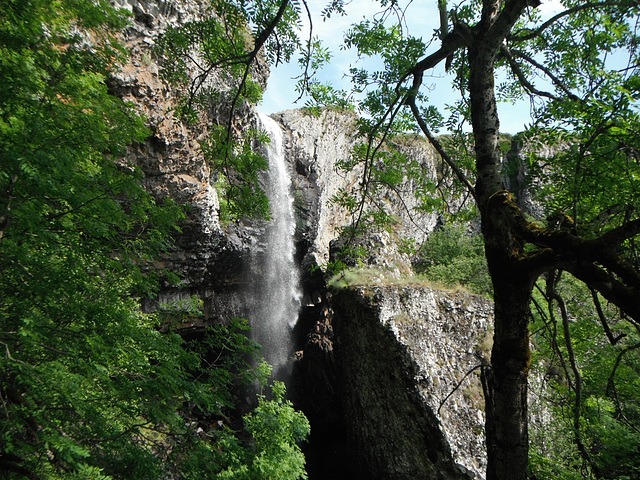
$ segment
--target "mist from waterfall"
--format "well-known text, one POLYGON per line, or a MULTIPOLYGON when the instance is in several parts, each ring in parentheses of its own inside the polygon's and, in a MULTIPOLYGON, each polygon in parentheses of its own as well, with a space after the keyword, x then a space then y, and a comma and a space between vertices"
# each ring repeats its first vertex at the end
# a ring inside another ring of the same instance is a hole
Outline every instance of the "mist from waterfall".
POLYGON ((284 154, 283 133, 278 123, 265 114, 259 113, 259 128, 267 132, 271 141, 266 147, 265 152, 269 165, 265 190, 269 200, 271 218, 266 227, 265 250, 261 255, 254 256, 255 260, 253 284, 253 308, 250 316, 253 338, 263 346, 263 355, 266 361, 272 365, 275 372, 286 368, 293 353, 292 330, 298 318, 301 294, 299 284, 299 273, 294 260, 294 244, 295 222, 293 200, 290 190, 291 180, 284 154))

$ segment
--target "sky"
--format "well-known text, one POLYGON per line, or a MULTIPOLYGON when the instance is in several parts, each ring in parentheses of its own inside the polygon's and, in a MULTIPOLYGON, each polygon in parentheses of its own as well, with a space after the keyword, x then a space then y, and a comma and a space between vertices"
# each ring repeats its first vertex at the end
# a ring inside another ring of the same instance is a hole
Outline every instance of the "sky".
MULTIPOLYGON (((320 11, 327 0, 309 0, 313 21, 313 31, 333 53, 332 61, 317 77, 323 82, 330 82, 337 88, 350 90, 350 81, 345 75, 352 65, 363 66, 354 52, 340 49, 345 31, 353 24, 367 18, 371 19, 380 9, 380 4, 373 0, 353 0, 346 6, 347 16, 335 15, 323 22, 320 16, 320 11)), ((294 88, 295 80, 291 79, 299 74, 297 62, 272 67, 266 91, 259 109, 268 114, 292 108, 301 108, 304 104, 304 99, 294 103, 298 95, 294 88)), ((408 30, 412 35, 423 38, 426 44, 439 26, 439 20, 436 0, 413 0, 410 12, 415 14, 406 19, 408 30)), ((525 99, 514 104, 499 104, 499 112, 502 131, 506 133, 518 133, 530 119, 530 107, 529 100, 525 99)), ((456 95, 450 84, 452 77, 445 77, 443 64, 437 69, 431 72, 425 83, 434 88, 430 98, 435 105, 441 107, 447 102, 452 102, 456 95)), ((544 0, 539 8, 543 18, 548 18, 562 9, 559 0, 544 0)), ((438 48, 439 44, 435 43, 428 51, 429 54, 438 48)), ((302 36, 308 36, 307 24, 302 36)))

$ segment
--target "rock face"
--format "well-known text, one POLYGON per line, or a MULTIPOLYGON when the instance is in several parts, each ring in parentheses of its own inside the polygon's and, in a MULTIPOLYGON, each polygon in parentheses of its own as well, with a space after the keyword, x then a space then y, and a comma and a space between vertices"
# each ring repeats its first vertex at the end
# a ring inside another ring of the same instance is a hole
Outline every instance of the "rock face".
POLYGON ((460 479, 483 478, 486 467, 486 452, 481 433, 484 423, 479 372, 472 373, 474 368, 482 364, 486 349, 486 332, 492 316, 492 304, 484 298, 463 293, 446 292, 418 286, 388 286, 356 287, 338 290, 333 297, 336 364, 341 376, 343 406, 350 447, 357 462, 357 478, 378 479, 460 479))
MULTIPOLYGON (((353 112, 327 109, 316 115, 303 110, 289 110, 272 115, 285 130, 287 155, 296 173, 293 187, 297 197, 298 212, 300 219, 299 238, 304 241, 306 248, 305 254, 311 257, 306 259, 310 264, 323 265, 329 261, 331 243, 339 237, 341 228, 352 222, 346 211, 330 200, 341 190, 351 193, 359 189, 363 171, 359 167, 347 172, 337 170, 337 162, 346 161, 357 142, 357 118, 353 112)), ((437 214, 421 213, 413 209, 418 203, 411 194, 415 188, 410 182, 405 182, 402 187, 377 199, 379 205, 398 220, 394 233, 397 238, 414 238, 419 244, 434 229, 438 220, 437 214)), ((425 175, 435 179, 437 175, 436 154, 430 146, 416 138, 399 143, 393 146, 421 164, 425 175)), ((396 263, 397 257, 391 247, 392 241, 380 232, 368 239, 373 252, 370 263, 379 266, 391 266, 396 263)))
MULTIPOLYGON (((224 92, 232 90, 234 84, 227 79, 214 76, 210 80, 215 83, 222 96, 211 100, 211 107, 195 125, 185 125, 172 114, 181 92, 165 82, 160 75, 163 59, 157 56, 154 47, 162 34, 169 28, 202 18, 210 2, 202 0, 161 1, 147 0, 112 0, 115 5, 128 10, 133 14, 131 25, 124 34, 124 43, 131 53, 130 60, 109 81, 109 88, 115 94, 137 105, 147 119, 147 125, 152 134, 146 142, 132 147, 128 155, 128 160, 142 169, 146 187, 161 202, 168 198, 180 204, 187 205, 187 219, 181 226, 182 232, 176 239, 176 248, 161 262, 163 266, 181 277, 180 285, 165 285, 155 300, 147 302, 144 306, 147 310, 154 310, 159 303, 179 300, 195 295, 204 301, 204 317, 194 320, 193 329, 200 329, 207 323, 225 321, 232 317, 243 316, 246 307, 239 292, 245 284, 253 236, 251 228, 225 227, 219 221, 219 200, 214 184, 215 179, 200 150, 200 143, 208 134, 211 126, 225 121, 228 116, 228 103, 225 103, 224 92)), ((242 129, 256 123, 253 107, 246 105, 236 109, 235 128, 242 129)), ((269 69, 259 61, 253 76, 264 85, 269 69)))

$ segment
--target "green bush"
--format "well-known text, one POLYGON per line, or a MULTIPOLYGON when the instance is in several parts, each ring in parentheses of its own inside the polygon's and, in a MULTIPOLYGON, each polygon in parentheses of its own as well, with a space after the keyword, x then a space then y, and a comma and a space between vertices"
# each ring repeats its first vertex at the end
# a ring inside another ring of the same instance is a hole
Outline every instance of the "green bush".
POLYGON ((427 277, 430 281, 440 283, 448 287, 462 286, 474 293, 487 296, 492 296, 492 289, 487 267, 482 236, 468 233, 466 225, 451 224, 443 227, 433 232, 420 248, 414 264, 415 272, 427 277))

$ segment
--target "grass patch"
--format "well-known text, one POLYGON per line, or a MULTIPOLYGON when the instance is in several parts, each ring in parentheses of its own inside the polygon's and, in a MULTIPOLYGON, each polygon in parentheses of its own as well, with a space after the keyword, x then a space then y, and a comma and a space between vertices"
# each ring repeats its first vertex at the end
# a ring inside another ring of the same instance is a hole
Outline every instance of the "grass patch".
POLYGON ((328 283, 329 287, 335 289, 340 289, 358 286, 368 287, 383 286, 389 286, 404 287, 406 286, 430 288, 455 293, 471 293, 464 285, 448 284, 433 280, 424 275, 416 275, 398 274, 398 271, 386 269, 367 267, 351 267, 343 270, 339 273, 331 277, 328 283))

